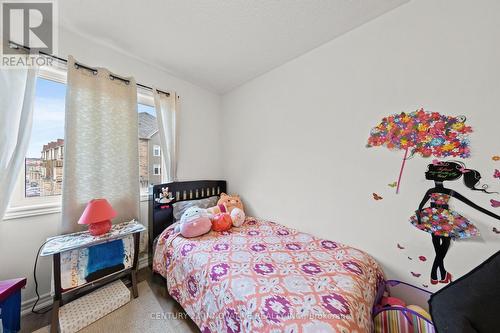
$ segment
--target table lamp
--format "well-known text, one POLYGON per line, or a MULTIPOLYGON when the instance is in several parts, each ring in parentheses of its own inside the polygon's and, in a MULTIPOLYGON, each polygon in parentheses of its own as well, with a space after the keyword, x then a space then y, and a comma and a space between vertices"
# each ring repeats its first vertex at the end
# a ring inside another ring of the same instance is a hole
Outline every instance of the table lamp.
POLYGON ((92 199, 87 205, 83 213, 78 222, 78 224, 87 224, 89 233, 94 236, 98 236, 108 232, 111 228, 111 219, 117 216, 116 210, 114 210, 106 199, 92 199))

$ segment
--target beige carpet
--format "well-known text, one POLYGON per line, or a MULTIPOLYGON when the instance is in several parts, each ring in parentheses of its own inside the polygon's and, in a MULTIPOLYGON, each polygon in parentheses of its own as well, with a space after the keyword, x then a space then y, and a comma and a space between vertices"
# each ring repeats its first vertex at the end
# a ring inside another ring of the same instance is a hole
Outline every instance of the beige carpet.
MULTIPOLYGON (((155 296, 146 281, 138 283, 139 297, 135 299, 85 328, 78 332, 85 333, 120 332, 121 333, 135 332, 139 333, 148 332, 164 332, 171 333, 177 331, 172 325, 173 323, 162 317, 163 311, 155 296), (153 319, 155 313, 161 314, 157 318, 153 319)), ((49 325, 34 332, 36 333, 44 333, 49 332, 49 325)))

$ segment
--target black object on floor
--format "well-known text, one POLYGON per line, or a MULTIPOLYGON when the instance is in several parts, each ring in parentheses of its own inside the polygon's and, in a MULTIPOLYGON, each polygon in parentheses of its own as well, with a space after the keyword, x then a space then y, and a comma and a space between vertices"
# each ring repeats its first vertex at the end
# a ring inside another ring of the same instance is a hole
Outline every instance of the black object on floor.
POLYGON ((480 265, 468 273, 432 295, 429 301, 430 311, 437 333, 483 333, 498 332, 498 309, 500 309, 500 250, 480 265))

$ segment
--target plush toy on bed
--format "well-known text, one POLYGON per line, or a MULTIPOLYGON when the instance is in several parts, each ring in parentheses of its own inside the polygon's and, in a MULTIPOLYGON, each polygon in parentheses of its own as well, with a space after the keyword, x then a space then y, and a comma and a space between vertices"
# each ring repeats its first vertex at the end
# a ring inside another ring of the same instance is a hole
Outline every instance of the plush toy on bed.
POLYGON ((207 210, 209 214, 228 213, 230 214, 233 209, 235 208, 239 208, 243 211, 243 205, 241 200, 239 196, 237 195, 229 195, 225 193, 221 193, 221 194, 216 206, 208 208, 207 210))
POLYGON ((232 224, 237 227, 241 226, 244 222, 245 216, 243 205, 239 195, 229 195, 225 193, 221 193, 220 198, 218 201, 216 206, 207 209, 208 213, 214 215, 222 213, 226 213, 230 214, 232 220, 232 224))
POLYGON ((198 207, 194 206, 189 208, 185 211, 181 217, 179 225, 175 228, 175 232, 180 232, 182 236, 188 238, 197 237, 209 232, 212 226, 212 223, 206 210, 198 207))
POLYGON ((239 227, 244 223, 245 219, 245 214, 243 210, 237 207, 233 209, 230 214, 232 221, 232 225, 236 227, 239 227))
POLYGON ((212 230, 220 232, 229 230, 232 226, 233 223, 230 214, 226 213, 221 213, 214 215, 212 219, 212 230))
POLYGON ((159 198, 154 199, 159 203, 169 203, 174 199, 168 190, 168 187, 162 187, 161 190, 162 191, 159 195, 159 198))

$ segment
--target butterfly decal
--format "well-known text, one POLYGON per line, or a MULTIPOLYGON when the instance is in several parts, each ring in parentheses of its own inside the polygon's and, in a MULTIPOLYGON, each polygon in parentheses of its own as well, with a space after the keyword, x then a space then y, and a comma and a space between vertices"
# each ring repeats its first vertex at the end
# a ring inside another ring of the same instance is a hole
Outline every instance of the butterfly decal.
POLYGON ((397 181, 393 181, 395 182, 388 184, 388 186, 393 188, 397 186, 397 181))
POLYGON ((493 177, 496 178, 500 178, 500 170, 496 169, 495 170, 493 177))
POLYGON ((397 248, 401 250, 405 249, 405 247, 401 246, 398 242, 397 244, 397 248))
POLYGON ((421 274, 420 273, 416 273, 412 271, 411 270, 411 274, 415 277, 417 277, 417 278, 421 276, 421 274))
POLYGON ((494 155, 496 156, 492 156, 492 160, 495 161, 500 161, 500 156, 494 155))
POLYGON ((425 262, 427 259, 425 256, 419 256, 419 260, 425 262))
POLYGON ((500 207, 500 201, 499 201, 492 199, 490 201, 492 207, 496 208, 500 207))
POLYGON ((373 197, 374 200, 379 201, 377 200, 381 200, 384 198, 382 197, 376 193, 372 193, 373 197))
POLYGON ((500 230, 499 230, 495 227, 493 227, 492 231, 497 234, 500 234, 500 230))
POLYGON ((423 284, 421 285, 425 288, 426 288, 430 287, 426 284, 423 284))

